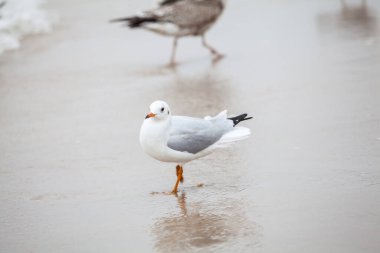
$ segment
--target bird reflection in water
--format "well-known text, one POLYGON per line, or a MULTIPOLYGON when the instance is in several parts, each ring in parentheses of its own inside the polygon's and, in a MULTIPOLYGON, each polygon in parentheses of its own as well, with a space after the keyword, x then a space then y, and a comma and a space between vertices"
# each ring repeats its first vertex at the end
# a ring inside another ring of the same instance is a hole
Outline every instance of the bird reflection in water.
POLYGON ((354 37, 367 38, 371 38, 376 35, 377 31, 377 23, 376 14, 367 4, 367 0, 362 0, 359 4, 349 3, 345 0, 340 0, 340 10, 335 12, 329 12, 320 14, 317 18, 318 22, 318 25, 322 32, 326 33, 326 32, 335 34, 337 30, 342 36, 350 38, 354 37))
POLYGON ((186 196, 184 192, 175 196, 177 200, 180 211, 179 213, 160 218, 153 226, 152 232, 156 240, 155 245, 156 250, 160 252, 177 252, 189 250, 216 250, 221 247, 225 248, 232 240, 245 238, 239 245, 239 247, 251 247, 254 241, 252 238, 253 234, 253 226, 243 214, 239 204, 233 203, 227 204, 232 201, 226 200, 217 202, 218 207, 213 208, 199 202, 192 203, 188 207, 186 196))
POLYGON ((179 73, 172 76, 171 80, 167 83, 170 89, 166 89, 164 97, 168 99, 172 103, 176 105, 176 114, 190 114, 195 117, 203 117, 211 113, 216 113, 229 107, 230 99, 235 94, 232 88, 233 86, 228 77, 216 69, 212 68, 204 71, 194 71, 191 75, 179 73), (195 111, 198 114, 194 114, 195 111))

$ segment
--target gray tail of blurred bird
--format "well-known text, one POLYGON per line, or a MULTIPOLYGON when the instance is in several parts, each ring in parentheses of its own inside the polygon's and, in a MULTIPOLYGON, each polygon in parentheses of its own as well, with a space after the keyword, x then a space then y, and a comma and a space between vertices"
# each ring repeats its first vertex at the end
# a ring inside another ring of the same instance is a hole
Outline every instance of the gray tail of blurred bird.
POLYGON ((254 118, 252 117, 246 117, 249 115, 245 113, 234 117, 228 118, 228 119, 233 121, 234 127, 239 123, 242 121, 248 120, 254 118))
POLYGON ((153 17, 148 17, 130 16, 132 17, 117 18, 109 21, 112 22, 127 22, 127 25, 131 28, 136 28, 141 26, 141 24, 148 22, 157 22, 157 18, 153 17))

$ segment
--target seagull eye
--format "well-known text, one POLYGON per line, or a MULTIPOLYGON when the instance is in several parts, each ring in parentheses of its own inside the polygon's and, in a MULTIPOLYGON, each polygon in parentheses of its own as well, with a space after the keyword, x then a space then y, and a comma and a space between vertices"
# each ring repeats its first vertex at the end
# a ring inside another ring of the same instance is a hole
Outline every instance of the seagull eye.
POLYGON ((161 110, 161 112, 164 112, 164 107, 162 107, 161 110))

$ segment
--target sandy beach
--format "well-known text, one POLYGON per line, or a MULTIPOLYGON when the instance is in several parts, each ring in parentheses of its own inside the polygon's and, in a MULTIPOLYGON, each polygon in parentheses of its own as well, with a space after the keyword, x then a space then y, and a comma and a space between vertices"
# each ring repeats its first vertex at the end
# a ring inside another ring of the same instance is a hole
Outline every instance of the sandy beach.
POLYGON ((8 51, 0 56, 0 252, 22 253, 27 252, 239 252, 285 253, 306 252, 378 253, 380 249, 380 3, 374 0, 362 1, 347 1, 345 6, 339 1, 229 1, 224 14, 207 35, 209 42, 227 56, 221 60, 213 63, 208 51, 202 48, 199 37, 179 40, 176 69, 166 67, 170 54, 172 40, 146 31, 128 29, 117 24, 110 24, 108 20, 134 13, 151 5, 151 0, 99 1, 49 0, 42 6, 46 11, 57 14, 60 18, 50 33, 26 37, 18 50, 8 51), (139 130, 151 102, 159 98, 170 103, 173 114, 200 117, 216 114, 225 109, 234 114, 247 112, 255 118, 243 123, 253 131, 249 139, 184 166, 185 181, 177 197, 159 193, 171 190, 176 178, 174 165, 155 161, 141 150, 138 137, 139 130))

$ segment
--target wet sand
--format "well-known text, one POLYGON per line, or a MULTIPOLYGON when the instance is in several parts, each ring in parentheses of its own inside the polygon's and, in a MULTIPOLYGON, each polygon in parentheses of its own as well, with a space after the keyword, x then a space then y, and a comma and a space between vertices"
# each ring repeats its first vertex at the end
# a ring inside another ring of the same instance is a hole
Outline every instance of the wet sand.
POLYGON ((169 59, 171 40, 143 31, 132 31, 107 23, 109 19, 127 14, 149 5, 151 1, 55 1, 48 2, 46 7, 60 15, 62 19, 51 34, 24 39, 21 50, 8 52, 0 57, 0 252, 322 252, 380 252, 380 214, 380 3, 372 0, 361 6, 360 1, 348 1, 345 6, 339 1, 230 1, 224 15, 208 35, 210 43, 228 56, 215 64, 196 38, 183 39, 179 43, 178 54, 179 66, 173 70, 164 66, 169 59), (253 130, 251 138, 234 146, 188 164, 184 168, 185 181, 177 197, 160 194, 171 189, 175 181, 175 166, 153 160, 142 152, 138 142, 138 132, 150 103, 157 99, 163 99, 171 105, 174 114, 185 114, 200 117, 227 109, 232 113, 249 112, 255 119, 244 123, 253 130))

